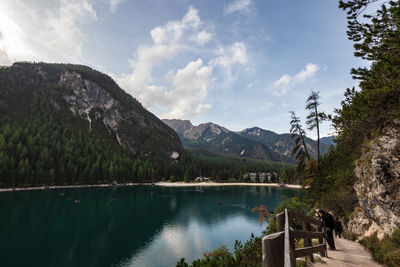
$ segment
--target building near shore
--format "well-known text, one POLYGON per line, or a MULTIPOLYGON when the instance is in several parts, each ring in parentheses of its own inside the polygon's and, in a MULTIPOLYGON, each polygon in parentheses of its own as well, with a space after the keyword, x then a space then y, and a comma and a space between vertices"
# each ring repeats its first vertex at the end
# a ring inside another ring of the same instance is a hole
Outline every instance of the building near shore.
POLYGON ((195 182, 210 182, 211 181, 210 177, 197 177, 196 179, 195 177, 195 182))
POLYGON ((262 172, 254 173, 248 173, 250 172, 243 174, 243 177, 242 177, 245 181, 254 182, 268 183, 275 182, 279 181, 278 176, 279 175, 275 172, 269 173, 260 173, 262 172))

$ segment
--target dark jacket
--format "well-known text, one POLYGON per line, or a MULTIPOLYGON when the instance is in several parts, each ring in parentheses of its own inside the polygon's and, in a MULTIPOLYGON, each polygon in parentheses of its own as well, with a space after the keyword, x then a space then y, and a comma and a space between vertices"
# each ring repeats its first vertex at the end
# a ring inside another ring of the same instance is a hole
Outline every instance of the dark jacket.
POLYGON ((335 227, 335 223, 334 218, 330 213, 325 212, 321 217, 322 220, 327 228, 329 228, 333 229, 335 227))
POLYGON ((343 232, 343 228, 341 222, 338 220, 336 220, 335 223, 335 228, 334 226, 335 232, 339 233, 343 232))

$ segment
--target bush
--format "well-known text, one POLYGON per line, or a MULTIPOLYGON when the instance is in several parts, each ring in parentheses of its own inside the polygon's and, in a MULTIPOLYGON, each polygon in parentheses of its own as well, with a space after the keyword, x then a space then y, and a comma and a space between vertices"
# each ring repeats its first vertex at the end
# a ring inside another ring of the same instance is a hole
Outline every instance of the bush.
MULTIPOLYGON (((274 211, 274 215, 269 221, 266 232, 262 234, 268 235, 277 232, 277 228, 276 215, 282 212, 284 212, 285 208, 291 211, 293 211, 302 214, 308 214, 310 210, 310 208, 307 204, 303 202, 296 196, 296 197, 286 199, 280 203, 274 211)), ((294 227, 296 227, 296 224, 294 224, 294 227)))
POLYGON ((225 247, 227 246, 222 246, 211 252, 204 254, 204 259, 198 259, 194 261, 189 266, 183 258, 177 263, 176 267, 201 267, 240 266, 252 266, 257 267, 262 265, 261 237, 255 237, 252 233, 250 240, 246 241, 244 245, 239 241, 235 241, 234 252, 232 253, 225 247))
POLYGON ((400 266, 400 227, 393 232, 392 237, 386 236, 381 240, 378 240, 376 231, 372 236, 366 237, 359 242, 364 245, 371 253, 374 259, 378 262, 384 264, 389 267, 393 267, 400 266))

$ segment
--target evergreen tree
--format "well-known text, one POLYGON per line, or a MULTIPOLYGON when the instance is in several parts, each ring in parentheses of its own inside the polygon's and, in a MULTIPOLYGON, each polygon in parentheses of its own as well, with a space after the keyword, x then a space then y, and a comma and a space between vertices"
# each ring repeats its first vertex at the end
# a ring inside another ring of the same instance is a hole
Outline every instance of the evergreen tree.
POLYGON ((189 169, 186 169, 184 176, 184 181, 187 182, 190 180, 190 173, 189 169))
POLYGON ((385 126, 392 124, 395 119, 399 117, 400 109, 398 102, 400 91, 400 50, 399 46, 400 40, 400 1, 355 0, 353 1, 340 1, 339 7, 347 11, 348 29, 348 38, 354 42, 355 56, 370 61, 370 67, 361 67, 352 69, 353 78, 360 80, 360 92, 354 89, 347 89, 341 109, 336 109, 336 115, 333 120, 333 124, 338 134, 337 142, 350 154, 357 157, 360 152, 361 144, 378 132, 385 126), (372 14, 365 14, 366 7, 373 2, 383 2, 382 7, 372 14))
POLYGON ((320 157, 321 159, 320 152, 320 124, 325 120, 327 120, 327 116, 324 112, 320 112, 318 111, 318 107, 320 104, 319 99, 320 97, 318 92, 311 91, 311 92, 306 102, 306 109, 310 111, 309 116, 308 114, 306 123, 308 126, 308 130, 312 130, 316 129, 317 135, 317 169, 319 169, 320 157))
POLYGON ((137 176, 139 181, 144 181, 146 177, 145 178, 145 173, 143 167, 141 166, 139 166, 138 172, 137 176))
POLYGON ((238 179, 239 181, 243 181, 243 172, 241 169, 238 179))
POLYGON ((284 169, 283 168, 280 174, 279 181, 283 183, 287 183, 288 178, 287 171, 284 169))
POLYGON ((290 111, 291 117, 290 125, 290 129, 291 137, 295 139, 295 146, 292 152, 292 156, 294 156, 297 160, 303 164, 306 158, 310 161, 311 157, 308 151, 305 141, 306 135, 305 131, 300 123, 300 119, 296 115, 294 111, 290 111))

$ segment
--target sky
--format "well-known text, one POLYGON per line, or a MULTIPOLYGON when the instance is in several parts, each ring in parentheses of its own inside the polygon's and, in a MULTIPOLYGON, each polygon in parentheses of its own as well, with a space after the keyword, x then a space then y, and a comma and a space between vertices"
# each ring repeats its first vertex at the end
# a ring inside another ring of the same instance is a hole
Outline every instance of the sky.
MULTIPOLYGON (((350 69, 367 64, 353 56, 354 50, 346 34, 347 25, 344 12, 338 8, 338 0, 304 0, 300 1, 278 0, 107 0, 0 0, 0 65, 9 65, 17 61, 36 61, 84 64, 108 74, 127 92, 137 99, 150 111, 160 118, 190 119, 193 124, 213 122, 235 131, 256 126, 280 133, 288 133, 291 109, 302 119, 304 127, 306 117, 305 102, 311 90, 320 92, 321 110, 332 115, 335 108, 339 108, 345 89, 358 85, 357 81, 351 80, 350 69)), ((321 136, 334 135, 334 130, 328 121, 321 125, 321 136)), ((308 137, 315 138, 315 132, 308 132, 308 137)))

